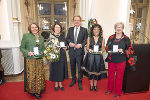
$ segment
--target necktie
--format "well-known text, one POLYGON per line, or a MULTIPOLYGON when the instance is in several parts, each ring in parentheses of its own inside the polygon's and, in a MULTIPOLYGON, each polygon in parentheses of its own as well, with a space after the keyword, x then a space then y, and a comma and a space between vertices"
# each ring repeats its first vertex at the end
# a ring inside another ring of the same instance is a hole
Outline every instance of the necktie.
POLYGON ((74 42, 76 45, 77 41, 77 32, 78 28, 77 27, 75 33, 74 38, 74 42))

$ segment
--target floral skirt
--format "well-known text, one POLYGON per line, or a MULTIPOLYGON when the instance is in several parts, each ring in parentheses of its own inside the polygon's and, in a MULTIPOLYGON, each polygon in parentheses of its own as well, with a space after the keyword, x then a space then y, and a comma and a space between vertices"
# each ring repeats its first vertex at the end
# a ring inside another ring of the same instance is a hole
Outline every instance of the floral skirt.
POLYGON ((26 91, 29 93, 37 93, 39 94, 45 90, 45 75, 44 66, 43 59, 41 58, 37 59, 26 59, 26 77, 25 75, 26 79, 25 81, 26 85, 26 91))

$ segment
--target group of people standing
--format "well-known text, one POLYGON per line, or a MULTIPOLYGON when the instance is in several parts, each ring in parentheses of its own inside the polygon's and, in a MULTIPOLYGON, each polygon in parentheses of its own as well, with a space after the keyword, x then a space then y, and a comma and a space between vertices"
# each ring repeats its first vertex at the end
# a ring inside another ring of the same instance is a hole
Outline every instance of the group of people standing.
MULTIPOLYGON (((69 51, 69 55, 71 71, 72 80, 68 87, 73 87, 75 83, 78 82, 79 91, 83 89, 82 84, 83 73, 86 77, 87 76, 90 81, 90 85, 89 90, 92 91, 97 91, 97 81, 100 79, 107 78, 107 74, 105 71, 105 66, 104 62, 103 57, 102 55, 105 49, 105 41, 103 37, 103 31, 101 25, 97 24, 93 25, 90 32, 90 37, 88 37, 88 34, 87 29, 81 26, 81 17, 79 16, 74 16, 73 20, 74 22, 74 27, 70 27, 67 34, 66 38, 61 34, 62 28, 61 24, 59 23, 55 23, 53 27, 53 37, 54 35, 57 39, 58 37, 59 42, 64 42, 66 46, 60 49, 60 58, 58 62, 54 62, 50 63, 50 81, 56 82, 54 88, 56 91, 60 88, 64 92, 64 88, 62 84, 63 80, 68 78, 68 70, 66 52, 67 48, 69 51), (78 69, 78 78, 77 80, 76 73, 76 65, 78 69), (86 56, 85 53, 85 45, 87 50, 86 56)), ((44 45, 44 39, 39 33, 39 28, 37 24, 33 23, 32 24, 28 26, 30 27, 28 29, 30 33, 28 34, 24 34, 21 44, 20 49, 23 54, 25 58, 25 69, 24 73, 25 77, 24 83, 24 90, 37 98, 41 98, 41 94, 45 89, 44 66, 43 58, 35 58, 34 55, 35 55, 34 51, 38 48, 39 52, 43 52, 45 48, 44 45)), ((109 37, 106 47, 106 51, 108 51, 108 59, 107 57, 108 65, 108 87, 106 93, 106 94, 110 94, 112 92, 114 84, 113 85, 114 81, 115 71, 116 71, 115 93, 114 97, 116 98, 121 95, 124 70, 126 65, 126 50, 131 50, 132 46, 131 47, 130 39, 123 33, 124 25, 124 24, 120 22, 115 24, 115 34, 109 37), (111 52, 114 48, 118 50, 116 54, 116 51, 115 53, 111 52)))

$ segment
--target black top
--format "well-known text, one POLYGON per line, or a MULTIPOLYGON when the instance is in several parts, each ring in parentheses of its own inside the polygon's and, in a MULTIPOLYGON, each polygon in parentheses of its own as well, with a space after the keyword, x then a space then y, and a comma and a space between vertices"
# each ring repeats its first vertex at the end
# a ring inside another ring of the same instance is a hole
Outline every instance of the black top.
POLYGON ((124 61, 127 61, 131 67, 135 67, 133 66, 135 65, 133 55, 134 51, 132 47, 132 45, 128 36, 126 36, 123 32, 122 35, 123 33, 122 38, 119 42, 118 39, 116 42, 115 38, 116 40, 116 33, 112 35, 111 35, 108 40, 106 46, 106 51, 107 53, 108 52, 108 56, 107 57, 105 60, 107 62, 112 62, 120 63, 124 61), (113 43, 117 42, 118 40, 119 48, 122 48, 125 54, 115 54, 115 55, 111 53, 109 53, 108 51, 113 51, 112 50, 112 43, 113 43), (126 53, 126 57, 125 59, 125 55, 126 53), (112 60, 113 58, 113 61, 112 60))
POLYGON ((89 48, 93 50, 94 49, 94 45, 100 45, 99 46, 99 51, 100 51, 102 46, 102 42, 103 38, 101 37, 99 37, 97 43, 95 44, 95 41, 93 37, 90 38, 90 43, 89 48))
MULTIPOLYGON (((126 57, 125 53, 121 54, 122 53, 114 53, 111 55, 111 59, 113 63, 121 63, 125 61, 126 61, 126 57)), ((112 43, 112 45, 110 47, 111 50, 113 50, 113 45, 118 45, 118 49, 123 49, 124 52, 125 50, 125 45, 126 47, 125 42, 124 38, 123 38, 119 41, 120 40, 116 41, 114 40, 112 43)))
POLYGON ((58 36, 54 36, 57 38, 58 38, 59 42, 64 42, 66 44, 64 45, 68 45, 66 43, 66 40, 64 36, 62 35, 58 36))

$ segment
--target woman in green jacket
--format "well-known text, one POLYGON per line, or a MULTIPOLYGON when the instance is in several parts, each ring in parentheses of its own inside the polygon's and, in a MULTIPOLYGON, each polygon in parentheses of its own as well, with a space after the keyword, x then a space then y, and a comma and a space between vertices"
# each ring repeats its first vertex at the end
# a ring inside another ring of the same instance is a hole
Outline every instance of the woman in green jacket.
POLYGON ((26 34, 24 34, 22 39, 20 49, 23 54, 24 58, 25 56, 25 60, 24 79, 24 91, 29 93, 33 96, 34 96, 39 99, 41 98, 41 94, 45 89, 45 76, 43 58, 38 55, 40 55, 42 54, 45 48, 44 47, 44 39, 39 33, 39 26, 35 23, 33 23, 29 25, 28 29, 30 33, 26 34))

